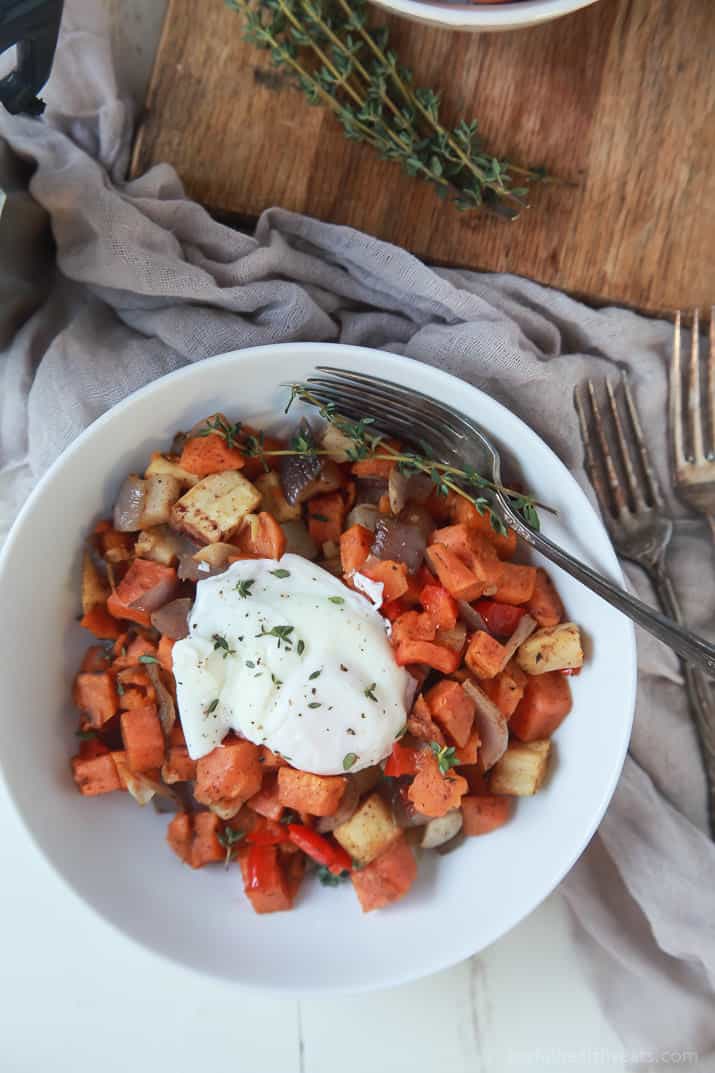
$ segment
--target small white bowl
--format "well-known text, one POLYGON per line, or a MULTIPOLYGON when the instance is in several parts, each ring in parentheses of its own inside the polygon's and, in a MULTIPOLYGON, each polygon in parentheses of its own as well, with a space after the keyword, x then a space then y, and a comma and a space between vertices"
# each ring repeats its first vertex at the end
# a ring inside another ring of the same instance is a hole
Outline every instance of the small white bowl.
POLYGON ((448 28, 478 32, 492 32, 505 31, 539 25, 578 10, 596 2, 596 0, 519 0, 515 2, 499 4, 422 2, 422 0, 372 0, 379 6, 413 20, 448 28))
POLYGON ((263 347, 220 356, 185 368, 148 385, 97 420, 59 458, 26 503, 9 536, 0 563, 0 763, 11 796, 36 845, 86 905, 134 941, 195 970, 275 992, 304 993, 369 990, 402 983, 447 967, 488 945, 534 909, 564 876, 590 840, 614 791, 628 743, 634 707, 636 675, 634 633, 630 622, 573 580, 552 570, 569 615, 584 628, 588 659, 582 675, 572 679, 575 708, 554 736, 555 757, 546 786, 532 798, 520 800, 512 822, 485 837, 473 838, 448 857, 423 855, 416 884, 405 900, 381 912, 363 915, 349 883, 335 890, 307 882, 294 911, 256 917, 244 897, 239 869, 208 868, 195 872, 182 865, 164 843, 167 817, 139 807, 124 793, 86 800, 75 791, 68 762, 77 745, 70 687, 89 636, 76 625, 81 547, 92 522, 109 513, 125 473, 142 468, 152 450, 165 449, 176 431, 217 410, 280 430, 295 424, 301 410, 281 418, 287 395, 283 383, 309 375, 318 364, 332 364, 395 380, 451 404, 473 417, 518 459, 526 486, 561 513, 544 519, 547 534, 617 581, 623 580, 609 539, 585 495, 553 452, 513 414, 483 393, 435 368, 384 352, 335 345, 298 343, 263 347))

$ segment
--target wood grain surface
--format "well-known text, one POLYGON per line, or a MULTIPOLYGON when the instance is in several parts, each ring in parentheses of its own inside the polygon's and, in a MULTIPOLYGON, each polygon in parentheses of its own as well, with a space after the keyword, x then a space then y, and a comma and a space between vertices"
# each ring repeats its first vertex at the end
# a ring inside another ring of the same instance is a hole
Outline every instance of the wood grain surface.
POLYGON ((332 116, 308 104, 267 59, 242 40, 240 17, 215 0, 197 7, 193 0, 171 0, 133 157, 133 176, 162 160, 174 164, 189 193, 213 211, 244 225, 273 204, 365 230, 435 263, 521 274, 600 303, 615 302, 658 313, 715 301, 715 2, 705 0, 606 0, 543 27, 495 35, 452 32, 391 18, 393 41, 421 84, 442 87, 445 119, 477 116, 487 146, 518 161, 542 165, 568 183, 539 188, 529 208, 513 223, 460 213, 439 201, 429 187, 403 174, 397 165, 379 160, 370 148, 345 141, 332 116))

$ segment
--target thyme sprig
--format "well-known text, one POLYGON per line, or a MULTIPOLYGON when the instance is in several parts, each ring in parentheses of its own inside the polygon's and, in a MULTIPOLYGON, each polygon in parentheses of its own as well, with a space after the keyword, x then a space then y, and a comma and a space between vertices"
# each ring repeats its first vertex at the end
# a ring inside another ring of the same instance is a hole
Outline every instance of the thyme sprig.
POLYGON ((219 842, 226 851, 224 862, 225 869, 228 869, 231 862, 236 856, 237 851, 236 846, 245 836, 246 832, 242 830, 226 826, 223 830, 217 837, 219 842))
POLYGON ((389 42, 389 28, 368 23, 366 0, 227 0, 228 6, 244 15, 246 39, 258 48, 269 52, 273 65, 286 68, 311 105, 323 106, 333 112, 348 139, 370 145, 381 157, 399 163, 408 175, 417 176, 433 186, 437 194, 462 210, 480 210, 513 219, 526 204, 530 183, 546 179, 542 169, 522 168, 485 151, 479 138, 477 121, 461 121, 451 129, 440 118, 440 92, 414 85, 413 73, 402 64, 389 42))
MULTIPOLYGON (((493 482, 468 465, 459 467, 440 462, 434 458, 428 444, 418 440, 422 453, 406 448, 394 448, 377 430, 373 430, 374 419, 368 416, 353 422, 337 412, 333 404, 324 404, 302 384, 293 384, 286 412, 296 400, 315 407, 322 418, 335 427, 350 443, 345 452, 351 461, 360 461, 368 458, 395 461, 401 472, 407 476, 419 473, 429 476, 439 494, 456 493, 472 504, 481 515, 488 515, 493 529, 504 536, 508 530, 501 516, 493 510, 489 499, 480 492, 497 491, 509 500, 511 506, 530 527, 538 531, 540 527, 538 508, 549 509, 529 495, 493 482)), ((316 448, 314 454, 329 453, 316 448)))

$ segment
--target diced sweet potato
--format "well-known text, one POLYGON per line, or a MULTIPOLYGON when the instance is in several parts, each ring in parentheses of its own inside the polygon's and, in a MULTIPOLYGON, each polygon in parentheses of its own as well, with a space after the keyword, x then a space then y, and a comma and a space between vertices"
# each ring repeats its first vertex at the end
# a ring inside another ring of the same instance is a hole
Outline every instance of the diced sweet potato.
POLYGON ((260 790, 247 801, 247 807, 251 809, 258 814, 268 819, 279 821, 283 815, 284 807, 280 799, 276 773, 270 773, 265 776, 260 790))
POLYGON ((310 535, 317 544, 321 545, 327 541, 336 542, 340 541, 346 509, 344 500, 339 491, 314 497, 307 503, 307 522, 310 535))
POLYGON ((108 670, 110 659, 110 655, 103 645, 94 645, 87 649, 83 657, 80 669, 81 672, 102 672, 108 670))
POLYGON ((352 871, 351 879, 363 912, 367 912, 384 907, 398 900, 408 892, 416 877, 417 869, 414 855, 404 836, 400 834, 383 853, 362 869, 352 871))
POLYGON ((471 795, 463 797, 461 804, 463 819, 463 831, 466 836, 476 836, 486 834, 503 825, 510 818, 513 808, 513 801, 510 797, 491 794, 471 795))
POLYGON ((526 606, 529 614, 534 618, 540 627, 550 627, 558 625, 564 617, 564 609, 563 604, 549 576, 542 568, 537 568, 534 589, 531 597, 526 606))
POLYGON ((355 524, 340 535, 340 549, 341 565, 343 573, 348 575, 355 571, 359 571, 369 555, 374 537, 372 531, 363 525, 355 524))
POLYGON ((443 680, 430 689, 424 696, 433 718, 442 728, 455 745, 462 747, 466 745, 474 723, 475 703, 465 692, 459 683, 448 680, 443 680))
POLYGON ((171 820, 168 826, 166 840, 173 852, 183 861, 187 864, 191 864, 191 853, 193 838, 193 831, 192 816, 185 812, 178 812, 171 820))
POLYGON ((253 743, 243 740, 233 740, 214 748, 209 754, 197 760, 196 779, 194 795, 199 802, 207 805, 241 803, 256 794, 260 790, 263 774, 263 769, 259 761, 258 749, 253 743))
POLYGON ((164 737, 155 704, 150 704, 145 706, 122 712, 120 719, 121 734, 129 768, 138 774, 162 767, 164 759, 165 747, 164 737))
POLYGON ((122 787, 114 760, 111 752, 107 751, 101 754, 91 757, 76 756, 71 760, 73 777, 80 792, 86 796, 94 796, 110 792, 121 790, 122 787))
POLYGON ((399 837, 400 829, 395 820, 392 811, 379 794, 373 793, 364 800, 350 819, 335 828, 334 837, 353 859, 365 865, 380 855, 392 841, 399 837))
POLYGON ((453 770, 443 775, 440 771, 435 753, 430 748, 420 752, 417 762, 418 772, 408 790, 408 797, 418 812, 430 817, 440 817, 453 809, 458 808, 462 797, 468 791, 467 781, 453 770))
POLYGON ((492 679, 482 680, 481 687, 508 720, 512 717, 523 696, 527 678, 516 664, 510 663, 505 670, 492 679))
POLYGON ((466 524, 468 528, 473 529, 494 546, 501 559, 511 559, 516 552, 517 542, 516 533, 512 530, 508 530, 506 536, 496 532, 492 525, 489 513, 480 515, 474 506, 461 496, 456 496, 452 514, 453 522, 466 524))
POLYGON ((439 543, 431 544, 427 551, 429 561, 436 573, 442 586, 457 600, 471 601, 481 596, 484 591, 484 583, 466 563, 449 547, 439 543))
POLYGON ((430 582, 422 588, 419 599, 425 611, 434 622, 436 627, 442 630, 450 630, 456 626, 458 614, 458 608, 456 600, 450 595, 444 587, 430 582))
POLYGON ((476 727, 474 727, 471 732, 467 741, 463 747, 455 746, 455 755, 460 765, 471 765, 476 764, 478 757, 478 752, 481 741, 476 727))
POLYGON ((507 794, 517 796, 528 796, 536 792, 542 784, 546 776, 552 741, 542 739, 526 743, 512 742, 492 770, 490 778, 490 789, 497 794, 507 794))
POLYGON ((472 636, 465 655, 465 662, 474 675, 479 678, 493 678, 500 671, 505 655, 505 649, 503 645, 485 631, 477 631, 472 636))
POLYGON ((532 597, 534 592, 536 579, 536 567, 526 566, 509 563, 503 563, 501 577, 494 596, 495 601, 512 605, 520 605, 527 604, 532 597))
POLYGON ((281 767, 278 771, 278 796, 282 805, 295 811, 308 813, 315 816, 329 816, 336 812, 345 790, 347 779, 343 776, 321 776, 287 767, 281 767))
POLYGON ((236 447, 229 447, 226 438, 219 433, 211 433, 205 436, 197 436, 187 440, 182 452, 179 464, 182 469, 201 478, 210 474, 222 472, 226 470, 238 470, 243 468, 245 461, 243 454, 236 447))
POLYGON ((540 676, 528 678, 521 700, 510 722, 510 731, 522 741, 527 742, 550 737, 569 713, 572 706, 571 690, 567 678, 559 672, 551 672, 540 676))
POLYGON ((218 837, 224 827, 221 820, 211 812, 196 812, 193 818, 193 837, 191 849, 191 864, 193 868, 198 868, 210 863, 225 860, 225 851, 220 842, 218 837))
POLYGON ((116 618, 126 619, 148 627, 151 623, 150 613, 142 608, 141 603, 143 597, 160 588, 166 601, 171 599, 177 583, 176 569, 157 562, 135 558, 116 590, 110 597, 107 603, 107 609, 116 618))
POLYGON ((161 666, 170 673, 173 673, 173 664, 172 653, 175 642, 173 639, 167 636, 162 636, 158 645, 156 655, 161 666))
MULTIPOLYGON (((504 567, 493 545, 474 529, 462 524, 458 524, 433 531, 432 538, 433 545, 430 549, 430 555, 434 545, 442 545, 447 548, 460 559, 482 584, 482 591, 488 594, 493 593, 500 582, 504 567)), ((455 598, 472 599, 475 597, 458 597, 454 592, 455 598)))
POLYGON ((119 706, 119 697, 113 676, 107 671, 97 672, 80 673, 76 676, 74 690, 74 700, 76 705, 87 718, 92 726, 99 728, 117 713, 119 706))
POLYGON ((394 620, 391 638, 392 646, 397 646, 406 641, 433 641, 437 632, 435 623, 432 617, 427 613, 410 610, 401 614, 394 620))
POLYGON ((459 667, 461 660, 461 654, 439 644, 427 641, 408 640, 401 643, 395 648, 395 661, 400 666, 407 666, 411 664, 424 664, 437 670, 446 675, 451 674, 459 667))
POLYGON ((408 589, 407 567, 405 563, 400 563, 390 560, 380 560, 371 556, 361 567, 361 573, 372 580, 383 584, 383 604, 400 598, 408 589))
POLYGON ((286 536, 283 530, 274 517, 265 511, 261 511, 258 515, 251 515, 246 517, 235 541, 241 551, 261 558, 280 559, 286 550, 286 536))
POLYGON ((102 639, 113 640, 117 639, 121 632, 121 626, 117 619, 108 612, 105 602, 93 606, 91 610, 87 611, 80 620, 80 625, 91 632, 95 636, 102 639))

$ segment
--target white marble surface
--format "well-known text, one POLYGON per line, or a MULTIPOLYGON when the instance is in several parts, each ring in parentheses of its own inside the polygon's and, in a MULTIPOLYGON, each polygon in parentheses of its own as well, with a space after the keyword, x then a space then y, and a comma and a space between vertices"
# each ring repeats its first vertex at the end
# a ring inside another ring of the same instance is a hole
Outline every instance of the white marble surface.
MULTIPOLYGON (((617 1073, 625 1069, 621 1044, 604 1020, 571 943, 566 908, 557 892, 512 932, 478 956, 443 973, 408 986, 367 996, 301 1001, 273 999, 187 973, 135 947, 86 910, 41 859, 29 841, 0 786, 3 859, 0 910, 4 926, 0 979, 0 1070, 4 1073, 122 1073, 167 1067, 177 1073, 198 1073, 225 1068, 245 1073, 441 1073, 505 1073, 543 1069, 549 1073, 571 1073, 602 1068, 617 1073)), ((165 0, 97 0, 112 16, 113 39, 123 83, 141 101, 158 37, 165 0)), ((0 541, 9 523, 6 487, 0 487, 0 541)))

